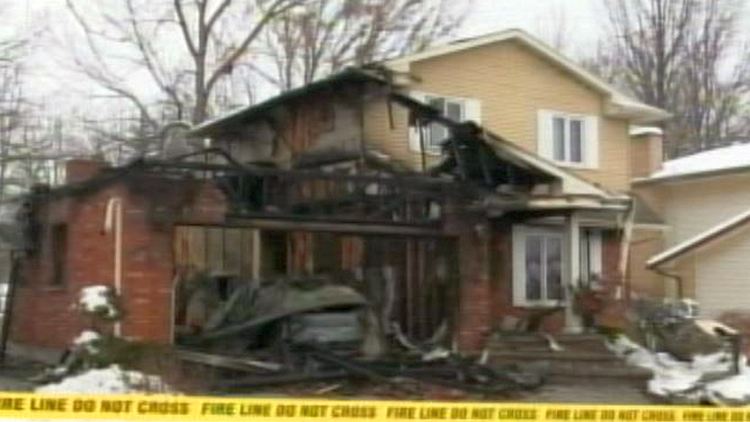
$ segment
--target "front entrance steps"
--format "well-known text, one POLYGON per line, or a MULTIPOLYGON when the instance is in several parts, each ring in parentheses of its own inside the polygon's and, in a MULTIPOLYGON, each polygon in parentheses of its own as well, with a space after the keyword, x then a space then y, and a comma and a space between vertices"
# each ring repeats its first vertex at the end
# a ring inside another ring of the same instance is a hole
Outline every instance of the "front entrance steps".
POLYGON ((542 333, 514 333, 496 333, 489 342, 488 347, 490 362, 499 364, 514 363, 521 365, 537 365, 551 376, 558 377, 572 377, 609 378, 637 380, 644 380, 649 379, 651 375, 648 370, 629 366, 607 349, 603 336, 592 334, 562 334, 551 336, 552 341, 542 333))

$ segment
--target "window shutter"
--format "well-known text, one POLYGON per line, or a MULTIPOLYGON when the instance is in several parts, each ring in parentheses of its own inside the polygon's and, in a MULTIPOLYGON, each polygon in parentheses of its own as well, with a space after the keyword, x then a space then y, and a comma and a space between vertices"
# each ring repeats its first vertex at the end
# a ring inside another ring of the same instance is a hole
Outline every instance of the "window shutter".
MULTIPOLYGON (((408 128, 408 134, 409 150, 416 152, 420 152, 421 150, 420 136, 419 131, 417 126, 410 125, 408 128)), ((409 93, 410 97, 417 101, 421 102, 426 104, 427 99, 425 94, 417 91, 413 91, 409 93)))
POLYGON ((552 123, 553 112, 546 110, 539 110, 537 114, 537 151, 538 155, 549 160, 553 160, 553 146, 552 123))
POLYGON ((598 122, 598 117, 594 116, 587 116, 585 119, 585 145, 584 149, 586 156, 586 167, 595 169, 599 167, 599 146, 600 142, 598 122))
POLYGON ((468 121, 473 121, 474 123, 481 124, 481 101, 474 99, 466 99, 464 102, 464 116, 463 120, 468 121))

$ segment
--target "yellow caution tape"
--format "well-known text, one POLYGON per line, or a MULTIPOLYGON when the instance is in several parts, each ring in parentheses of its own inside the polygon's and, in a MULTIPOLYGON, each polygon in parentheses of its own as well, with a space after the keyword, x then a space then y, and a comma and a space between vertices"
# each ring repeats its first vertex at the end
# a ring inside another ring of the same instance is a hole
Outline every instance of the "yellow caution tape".
POLYGON ((676 422, 750 422, 750 409, 730 408, 671 406, 542 404, 482 402, 420 402, 412 401, 336 400, 280 398, 191 397, 187 396, 143 395, 98 396, 15 393, 1 393, 0 398, 0 418, 29 419, 91 419, 169 421, 173 420, 190 421, 332 421, 482 421, 629 422, 651 421, 676 422))

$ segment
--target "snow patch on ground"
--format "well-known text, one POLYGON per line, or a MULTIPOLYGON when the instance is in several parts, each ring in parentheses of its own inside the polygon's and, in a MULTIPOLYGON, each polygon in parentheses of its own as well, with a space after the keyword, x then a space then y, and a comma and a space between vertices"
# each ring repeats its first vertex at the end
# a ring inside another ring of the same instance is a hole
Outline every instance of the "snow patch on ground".
POLYGON ((117 365, 113 365, 106 368, 89 370, 80 374, 66 378, 59 382, 38 387, 35 391, 39 393, 70 393, 93 394, 115 394, 138 393, 169 393, 173 390, 157 376, 146 375, 140 372, 123 370, 117 365))
POLYGON ((107 318, 113 319, 119 317, 119 312, 118 311, 112 302, 112 294, 111 287, 102 285, 95 285, 81 289, 79 300, 79 307, 85 312, 94 314, 99 314, 107 318))
POLYGON ((629 364, 651 370, 654 377, 648 382, 648 391, 655 395, 667 398, 678 398, 695 402, 706 401, 717 404, 729 404, 750 403, 750 368, 744 358, 740 363, 740 374, 732 374, 732 355, 725 352, 695 356, 691 362, 680 361, 665 353, 654 353, 624 336, 619 336, 607 344, 609 348, 629 364))

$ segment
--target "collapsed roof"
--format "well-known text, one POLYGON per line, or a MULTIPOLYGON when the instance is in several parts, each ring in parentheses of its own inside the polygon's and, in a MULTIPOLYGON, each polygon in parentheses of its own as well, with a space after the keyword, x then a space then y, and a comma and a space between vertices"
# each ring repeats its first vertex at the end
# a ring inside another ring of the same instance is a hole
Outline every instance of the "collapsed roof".
POLYGON ((409 120, 422 124, 436 123, 446 126, 452 135, 444 144, 443 162, 429 171, 433 176, 450 175, 459 180, 477 182, 486 189, 485 206, 489 208, 516 209, 536 208, 553 209, 612 209, 621 210, 628 207, 629 200, 627 196, 611 192, 535 154, 472 122, 457 122, 443 116, 435 109, 411 97, 393 82, 393 73, 382 68, 350 68, 299 88, 294 89, 255 105, 246 107, 196 126, 187 135, 193 137, 215 137, 262 119, 277 109, 295 101, 300 101, 308 96, 331 91, 348 84, 369 84, 387 88, 389 101, 407 108, 413 117, 409 120), (509 185, 524 185, 530 188, 546 184, 551 186, 529 195, 513 196, 504 195, 503 187, 509 185))

